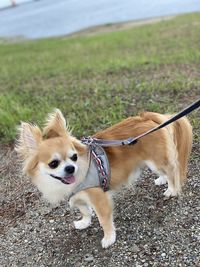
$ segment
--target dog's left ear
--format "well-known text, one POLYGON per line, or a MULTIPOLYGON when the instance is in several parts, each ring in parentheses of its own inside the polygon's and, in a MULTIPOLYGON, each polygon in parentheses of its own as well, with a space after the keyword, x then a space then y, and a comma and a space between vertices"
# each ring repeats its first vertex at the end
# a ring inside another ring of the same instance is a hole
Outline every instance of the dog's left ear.
POLYGON ((45 126, 43 130, 43 134, 46 138, 61 137, 65 137, 69 136, 66 125, 66 121, 62 113, 59 109, 55 109, 55 110, 53 113, 49 114, 47 119, 46 122, 45 126))

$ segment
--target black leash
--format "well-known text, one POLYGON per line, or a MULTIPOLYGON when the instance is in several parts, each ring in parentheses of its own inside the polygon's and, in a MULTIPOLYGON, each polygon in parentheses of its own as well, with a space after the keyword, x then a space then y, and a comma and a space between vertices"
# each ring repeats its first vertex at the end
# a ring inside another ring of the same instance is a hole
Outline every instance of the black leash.
POLYGON ((124 140, 106 140, 89 137, 85 137, 81 139, 82 143, 86 144, 87 145, 97 145, 105 147, 111 146, 130 145, 136 144, 139 139, 162 128, 167 126, 168 125, 192 112, 194 110, 200 107, 200 99, 198 100, 183 110, 172 117, 168 120, 158 126, 153 128, 146 132, 136 137, 132 137, 124 140))

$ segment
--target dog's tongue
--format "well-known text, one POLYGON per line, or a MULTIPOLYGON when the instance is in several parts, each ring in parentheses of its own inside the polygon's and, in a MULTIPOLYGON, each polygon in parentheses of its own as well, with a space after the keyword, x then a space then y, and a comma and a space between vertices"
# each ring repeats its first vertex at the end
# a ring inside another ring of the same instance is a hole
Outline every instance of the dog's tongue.
POLYGON ((62 182, 65 184, 71 184, 75 182, 75 178, 72 174, 72 176, 67 176, 63 178, 62 177, 62 182))

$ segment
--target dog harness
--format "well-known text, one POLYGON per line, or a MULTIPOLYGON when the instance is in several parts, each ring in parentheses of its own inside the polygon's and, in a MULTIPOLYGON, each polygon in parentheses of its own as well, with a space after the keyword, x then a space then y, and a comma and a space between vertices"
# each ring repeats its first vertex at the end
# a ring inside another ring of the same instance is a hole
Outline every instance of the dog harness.
POLYGON ((103 190, 105 192, 109 190, 110 175, 110 171, 109 162, 106 153, 102 147, 97 145, 89 145, 89 165, 88 170, 86 176, 82 182, 76 186, 69 197, 69 199, 77 193, 83 190, 88 188, 101 187, 103 190))

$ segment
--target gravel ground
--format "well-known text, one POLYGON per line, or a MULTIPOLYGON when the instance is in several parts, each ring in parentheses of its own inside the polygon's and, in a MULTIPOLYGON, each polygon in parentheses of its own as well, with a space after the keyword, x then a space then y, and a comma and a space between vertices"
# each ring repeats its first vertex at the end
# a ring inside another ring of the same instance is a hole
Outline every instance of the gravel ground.
POLYGON ((142 179, 133 188, 123 189, 122 193, 116 195, 115 208, 115 222, 117 230, 117 242, 108 249, 102 249, 100 243, 103 233, 95 216, 92 224, 88 229, 80 231, 73 228, 72 221, 81 215, 76 211, 70 212, 68 204, 63 202, 59 207, 52 207, 45 203, 38 192, 20 173, 20 166, 17 162, 16 154, 11 147, 0 146, 0 170, 2 178, 1 187, 1 225, 1 266, 50 266, 67 267, 96 266, 100 267, 105 266, 111 267, 132 266, 139 267, 146 266, 200 266, 200 187, 199 175, 200 171, 199 160, 200 151, 199 144, 194 144, 189 167, 188 180, 181 197, 168 200, 163 198, 164 186, 156 187, 154 183, 155 175, 144 169, 142 179))

